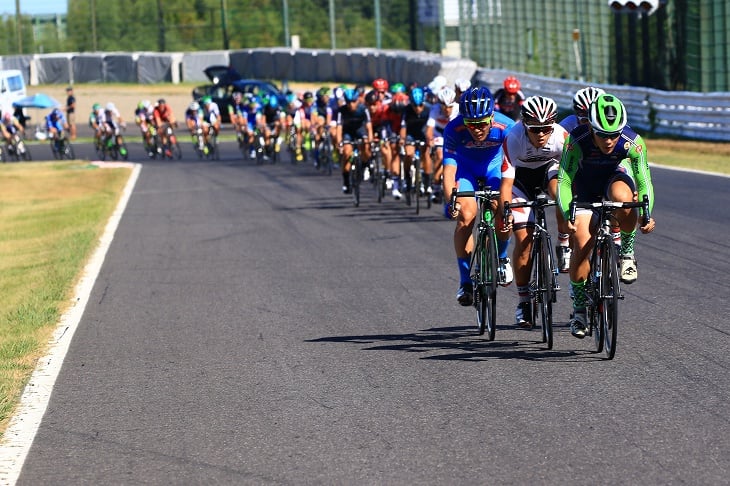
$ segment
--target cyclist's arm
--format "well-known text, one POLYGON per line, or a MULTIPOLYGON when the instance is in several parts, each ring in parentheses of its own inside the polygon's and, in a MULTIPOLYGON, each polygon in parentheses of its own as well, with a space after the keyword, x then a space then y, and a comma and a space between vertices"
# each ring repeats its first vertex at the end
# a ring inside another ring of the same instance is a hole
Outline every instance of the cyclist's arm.
POLYGON ((571 143, 572 136, 569 136, 565 142, 558 173, 557 201, 561 211, 566 221, 569 219, 569 208, 573 195, 572 186, 575 175, 576 174, 583 155, 580 145, 576 143, 571 143))
POLYGON ((654 193, 648 161, 646 146, 641 136, 637 135, 633 146, 628 150, 629 158, 637 189, 639 202, 643 200, 644 195, 647 195, 649 199, 649 205, 650 213, 653 209, 654 201, 654 193))

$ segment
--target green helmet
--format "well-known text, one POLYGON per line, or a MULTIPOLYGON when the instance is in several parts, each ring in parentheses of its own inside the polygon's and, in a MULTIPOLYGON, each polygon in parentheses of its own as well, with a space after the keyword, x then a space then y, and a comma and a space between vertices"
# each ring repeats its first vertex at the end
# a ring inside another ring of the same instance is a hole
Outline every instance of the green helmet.
POLYGON ((94 103, 92 106, 92 110, 96 112, 97 111, 101 109, 101 105, 98 103, 94 103))
POLYGON ((201 99, 202 104, 210 104, 212 101, 212 97, 208 96, 203 96, 201 99))
POLYGON ((404 84, 399 82, 400 83, 396 83, 391 86, 391 91, 393 94, 398 93, 404 93, 406 92, 406 88, 404 84))
POLYGON ((624 128, 627 122, 626 110, 622 102, 615 96, 611 94, 605 93, 598 96, 590 106, 589 111, 589 121, 594 130, 606 133, 618 133, 624 128))

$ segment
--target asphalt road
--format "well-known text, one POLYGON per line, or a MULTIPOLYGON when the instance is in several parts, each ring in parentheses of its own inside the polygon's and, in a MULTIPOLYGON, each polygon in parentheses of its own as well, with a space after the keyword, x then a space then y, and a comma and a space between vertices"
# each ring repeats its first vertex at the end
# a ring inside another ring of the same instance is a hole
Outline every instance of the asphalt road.
MULTIPOLYGON (((572 338, 566 326, 568 314, 567 276, 561 276, 554 350, 544 350, 538 332, 514 328, 515 286, 499 290, 497 340, 489 343, 475 333, 473 309, 456 305, 457 273, 451 240, 453 226, 434 209, 421 214, 392 199, 378 204, 369 192, 358 209, 340 192, 341 178, 321 176, 310 165, 258 165, 240 159, 228 144, 220 161, 197 161, 186 143, 187 158, 175 162, 143 161, 143 168, 54 389, 50 403, 17 484, 728 484, 730 473, 730 328, 727 299, 730 289, 728 178, 654 169, 657 231, 637 238, 639 281, 625 288, 616 358, 610 362, 592 351, 592 341, 572 338)), ((132 158, 141 156, 140 146, 131 146, 132 158)), ((77 146, 77 154, 91 156, 90 150, 77 146)))

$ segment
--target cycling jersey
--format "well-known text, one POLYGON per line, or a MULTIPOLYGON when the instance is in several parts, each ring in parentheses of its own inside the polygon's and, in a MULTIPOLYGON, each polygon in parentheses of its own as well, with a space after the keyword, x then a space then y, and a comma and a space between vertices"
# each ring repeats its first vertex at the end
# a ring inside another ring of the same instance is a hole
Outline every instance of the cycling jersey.
POLYGON ((66 124, 65 116, 61 112, 54 121, 51 114, 46 115, 45 120, 45 125, 47 130, 52 128, 59 132, 63 131, 66 124))
POLYGON ((514 95, 514 99, 508 94, 504 88, 501 88, 494 93, 495 110, 507 116, 513 120, 518 120, 521 115, 521 106, 525 99, 524 93, 520 90, 514 95))
POLYGON ((569 205, 575 192, 578 199, 584 202, 599 201, 607 197, 607 189, 611 182, 617 179, 625 180, 634 190, 638 191, 638 201, 642 200, 644 195, 648 195, 651 209, 654 202, 654 194, 646 152, 646 146, 642 138, 628 126, 624 127, 616 145, 610 154, 603 154, 594 142, 590 125, 585 124, 577 127, 570 135, 566 141, 558 175, 558 202, 565 218, 569 217, 569 205))
POLYGON ((546 189, 548 180, 557 177, 559 165, 563 150, 565 140, 569 134, 559 125, 553 124, 554 129, 544 146, 537 148, 531 143, 527 131, 520 120, 513 128, 503 144, 504 158, 501 171, 501 178, 515 179, 513 193, 520 198, 527 200, 533 200, 536 195, 535 188, 546 189))
POLYGON ((406 137, 415 140, 425 141, 425 132, 426 124, 429 118, 429 109, 424 105, 420 112, 417 112, 413 105, 409 104, 405 108, 402 115, 401 128, 405 128, 406 137))
POLYGON ((218 104, 213 101, 205 106, 205 108, 203 111, 203 118, 206 122, 212 124, 221 119, 220 110, 218 104))
POLYGON ((452 103, 450 115, 445 114, 443 104, 437 103, 431 107, 427 123, 427 127, 432 127, 433 129, 434 144, 439 147, 443 145, 443 131, 448 123, 450 121, 457 117, 459 112, 459 108, 458 103, 452 103))
POLYGON ((578 117, 574 114, 572 114, 563 119, 560 123, 560 127, 561 126, 569 133, 574 129, 580 124, 578 117))
POLYGON ((158 104, 153 111, 153 117, 156 123, 159 125, 162 123, 170 123, 172 119, 172 110, 167 104, 161 105, 158 104))
POLYGON ((495 113, 491 128, 485 140, 480 142, 474 140, 469 130, 464 124, 463 117, 460 115, 448 123, 444 131, 444 155, 443 166, 456 166, 456 179, 460 191, 471 191, 477 188, 477 178, 486 177, 486 181, 489 188, 496 190, 500 189, 501 166, 503 155, 502 145, 514 122, 506 116, 495 113))
POLYGON ((366 125, 371 122, 370 114, 365 105, 359 103, 354 110, 350 108, 349 104, 342 106, 338 112, 338 117, 337 124, 342 126, 343 137, 349 137, 350 139, 363 138, 367 137, 366 125))

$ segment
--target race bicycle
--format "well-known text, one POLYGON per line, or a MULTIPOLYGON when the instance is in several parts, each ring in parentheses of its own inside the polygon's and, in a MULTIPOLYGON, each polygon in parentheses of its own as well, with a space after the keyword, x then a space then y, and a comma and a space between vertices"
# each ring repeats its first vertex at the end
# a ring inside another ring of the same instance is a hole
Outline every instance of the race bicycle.
POLYGON ((71 160, 75 159, 75 153, 66 133, 62 132, 55 138, 49 138, 53 157, 60 160, 66 159, 71 160))
POLYGON ((496 329, 496 293, 498 284, 504 277, 500 276, 498 246, 496 233, 494 211, 492 202, 499 198, 500 192, 486 188, 486 181, 482 178, 477 178, 477 191, 457 191, 456 187, 451 193, 451 208, 456 207, 458 198, 465 197, 477 198, 477 220, 474 226, 474 246, 470 260, 470 272, 473 288, 473 304, 476 309, 478 330, 480 335, 486 334, 489 341, 494 340, 496 329))
POLYGON ((648 225, 650 217, 648 196, 645 195, 642 202, 615 202, 611 201, 591 202, 578 202, 575 198, 571 201, 569 219, 574 224, 577 209, 588 209, 596 211, 600 222, 590 257, 590 271, 586 286, 588 327, 586 335, 593 335, 597 353, 605 349, 607 359, 613 359, 616 349, 618 321, 618 301, 624 298, 621 292, 619 273, 619 250, 613 239, 611 228, 617 224, 612 211, 629 208, 643 208, 643 225, 648 225))
POLYGON ((10 158, 16 161, 25 160, 23 161, 28 161, 32 160, 30 152, 24 142, 19 133, 13 133, 10 140, 6 140, 4 154, 2 158, 3 162, 10 158))
POLYGON ((557 282, 558 270, 555 263, 552 251, 551 237, 547 229, 545 208, 556 205, 555 201, 550 199, 546 193, 539 193, 533 201, 505 202, 504 207, 504 220, 508 221, 513 209, 530 208, 535 212, 534 224, 532 231, 532 246, 530 255, 531 269, 531 279, 529 284, 533 321, 533 326, 539 311, 541 319, 542 342, 546 344, 547 349, 553 349, 553 325, 552 306, 556 301, 556 293, 560 288, 557 282))

